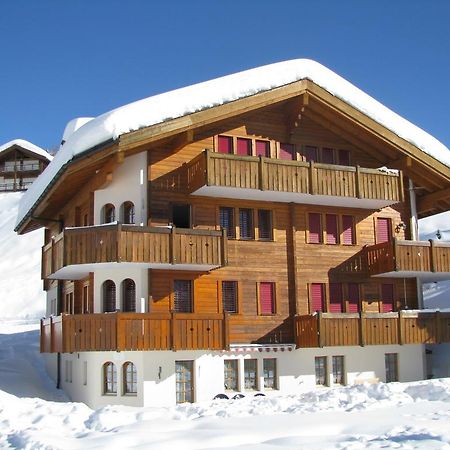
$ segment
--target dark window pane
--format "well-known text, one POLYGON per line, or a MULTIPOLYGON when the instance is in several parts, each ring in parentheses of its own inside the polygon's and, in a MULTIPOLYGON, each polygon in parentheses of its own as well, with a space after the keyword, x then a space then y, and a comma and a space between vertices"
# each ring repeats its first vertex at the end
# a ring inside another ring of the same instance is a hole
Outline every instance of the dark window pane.
POLYGON ((238 298, 237 297, 238 293, 237 288, 237 281, 222 281, 222 295, 223 311, 231 313, 237 313, 237 307, 238 301, 237 303, 238 298))
POLYGON ((235 238, 235 229, 234 212, 234 208, 228 207, 221 207, 219 210, 219 216, 220 226, 225 229, 227 233, 227 237, 232 239, 235 238))
POLYGON ((242 239, 254 239, 253 228, 253 209, 239 209, 239 215, 240 237, 242 239))
POLYGON ((188 313, 192 312, 192 284, 191 280, 174 280, 174 312, 184 312, 188 313))
POLYGON ((258 210, 258 218, 259 240, 272 240, 273 236, 272 235, 272 216, 270 210, 258 210))

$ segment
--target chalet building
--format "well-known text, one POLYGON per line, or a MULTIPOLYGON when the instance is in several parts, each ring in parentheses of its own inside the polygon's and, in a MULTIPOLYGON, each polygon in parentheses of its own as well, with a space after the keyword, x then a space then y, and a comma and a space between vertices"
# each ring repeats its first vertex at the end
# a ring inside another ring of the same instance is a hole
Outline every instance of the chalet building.
POLYGON ((27 141, 20 139, 16 139, 0 146, 0 192, 13 192, 26 190, 44 170, 52 159, 51 155, 41 148, 27 141))
POLYGON ((450 278, 450 245, 434 241, 418 242, 417 219, 448 210, 450 203, 450 151, 442 144, 318 63, 307 60, 295 60, 254 69, 152 97, 114 110, 73 129, 37 185, 27 192, 21 204, 16 231, 21 234, 45 225, 45 241, 42 251, 42 277, 47 296, 47 314, 41 323, 41 348, 50 374, 71 398, 95 406, 114 404, 157 406, 211 399, 217 395, 295 393, 306 388, 368 382, 424 379, 425 343, 450 342, 450 314, 422 310, 421 282, 450 278))

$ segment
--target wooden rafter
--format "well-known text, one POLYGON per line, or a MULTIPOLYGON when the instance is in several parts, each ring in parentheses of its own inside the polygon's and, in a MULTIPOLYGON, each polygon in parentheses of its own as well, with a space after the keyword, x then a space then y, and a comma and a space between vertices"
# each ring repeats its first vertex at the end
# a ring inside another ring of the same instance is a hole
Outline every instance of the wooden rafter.
POLYGON ((419 213, 429 211, 435 209, 437 203, 442 202, 448 205, 450 202, 450 187, 444 189, 425 195, 419 198, 418 203, 418 209, 419 213))

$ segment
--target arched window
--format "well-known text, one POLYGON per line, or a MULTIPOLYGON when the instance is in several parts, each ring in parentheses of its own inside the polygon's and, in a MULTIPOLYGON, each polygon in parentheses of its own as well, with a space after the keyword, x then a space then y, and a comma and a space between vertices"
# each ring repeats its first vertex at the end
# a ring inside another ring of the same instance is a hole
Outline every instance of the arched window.
POLYGON ((123 366, 123 390, 124 394, 137 394, 137 373, 136 366, 131 362, 126 362, 123 366))
POLYGON ((109 203, 109 204, 104 205, 103 209, 102 220, 103 218, 103 223, 111 223, 115 221, 115 209, 114 205, 109 203))
POLYGON ((114 312, 116 309, 116 287, 115 283, 111 280, 106 280, 103 284, 103 312, 114 312))
POLYGON ((125 312, 136 312, 136 287, 135 282, 131 279, 125 279, 122 283, 122 310, 125 312))
POLYGON ((117 394, 117 373, 115 364, 111 362, 106 362, 103 366, 103 394, 117 394))
POLYGON ((135 209, 134 205, 131 201, 127 201, 122 204, 122 211, 123 223, 126 224, 134 224, 135 222, 135 209))

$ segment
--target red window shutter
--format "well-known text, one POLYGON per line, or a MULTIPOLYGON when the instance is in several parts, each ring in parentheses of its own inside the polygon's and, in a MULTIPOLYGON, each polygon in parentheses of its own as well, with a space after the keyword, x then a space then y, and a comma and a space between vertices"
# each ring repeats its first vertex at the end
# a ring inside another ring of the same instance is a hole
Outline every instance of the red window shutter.
POLYGON ((356 243, 355 235, 354 220, 353 216, 347 215, 343 215, 342 217, 343 235, 343 243, 351 245, 356 243))
POLYGON ((350 151, 341 149, 338 153, 338 159, 339 165, 350 166, 350 151))
POLYGON ((309 243, 320 243, 322 242, 321 219, 321 218, 319 213, 309 213, 309 243))
POLYGON ((260 291, 260 310, 261 314, 275 314, 274 289, 274 283, 270 282, 261 282, 259 287, 260 291))
POLYGON ((334 150, 331 148, 323 148, 322 151, 322 162, 326 164, 334 164, 334 150))
POLYGON ((377 243, 387 242, 391 240, 391 219, 389 218, 377 218, 377 243))
POLYGON ((348 307, 348 312, 352 313, 360 311, 359 310, 359 302, 360 298, 359 293, 359 285, 356 283, 349 283, 348 286, 348 298, 349 302, 348 307))
POLYGON ((311 286, 311 312, 320 311, 324 311, 324 293, 323 284, 321 283, 312 283, 311 286))
POLYGON ((286 160, 294 160, 294 153, 295 148, 293 144, 281 143, 280 144, 280 148, 279 159, 286 160))
POLYGON ((305 146, 305 155, 306 161, 312 161, 316 162, 318 161, 317 154, 317 147, 313 146, 305 146))
POLYGON ((218 152, 221 153, 229 154, 233 153, 232 148, 232 137, 226 136, 218 136, 218 152))
POLYGON ((251 154, 251 143, 252 143, 250 139, 238 138, 237 141, 237 154, 243 156, 250 156, 251 154))
POLYGON ((391 312, 393 311, 394 301, 394 288, 393 284, 382 284, 381 288, 382 304, 382 312, 391 312))
POLYGON ((343 312, 343 305, 342 284, 340 283, 330 283, 329 290, 330 288, 330 312, 333 313, 339 313, 343 312))
POLYGON ((270 151, 269 142, 267 141, 261 141, 257 140, 256 143, 256 156, 270 157, 270 151))
POLYGON ((329 244, 337 244, 338 242, 338 233, 337 216, 333 214, 327 214, 326 217, 326 243, 329 244))

